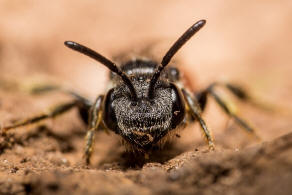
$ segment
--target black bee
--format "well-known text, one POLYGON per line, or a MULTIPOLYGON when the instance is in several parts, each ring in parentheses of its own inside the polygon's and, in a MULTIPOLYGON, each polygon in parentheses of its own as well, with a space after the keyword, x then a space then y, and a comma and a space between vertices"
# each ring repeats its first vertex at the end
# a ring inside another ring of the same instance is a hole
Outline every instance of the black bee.
POLYGON ((181 82, 180 73, 176 67, 167 67, 172 58, 179 49, 197 32, 205 25, 206 20, 200 20, 194 24, 175 42, 162 59, 161 63, 155 61, 140 59, 131 60, 119 66, 98 53, 80 44, 70 41, 66 41, 65 45, 70 48, 86 55, 96 60, 110 69, 112 73, 111 80, 113 87, 104 95, 100 95, 93 104, 87 99, 72 91, 52 86, 47 86, 36 89, 34 91, 61 90, 75 97, 73 101, 54 107, 51 111, 16 123, 2 128, 2 134, 10 129, 29 124, 48 118, 54 117, 65 112, 74 107, 78 107, 82 118, 88 125, 88 130, 86 138, 85 159, 89 164, 94 137, 94 133, 99 127, 104 127, 114 132, 122 137, 125 141, 131 145, 133 149, 146 154, 159 144, 163 142, 165 138, 175 130, 189 121, 198 121, 205 137, 208 145, 210 149, 214 149, 213 139, 210 132, 201 116, 207 101, 207 95, 211 95, 227 114, 234 118, 236 122, 249 132, 254 132, 253 128, 237 116, 219 96, 214 90, 215 86, 224 86, 241 100, 248 100, 249 96, 240 88, 230 84, 217 83, 213 83, 205 89, 195 92, 189 92, 182 86, 178 84, 181 82))

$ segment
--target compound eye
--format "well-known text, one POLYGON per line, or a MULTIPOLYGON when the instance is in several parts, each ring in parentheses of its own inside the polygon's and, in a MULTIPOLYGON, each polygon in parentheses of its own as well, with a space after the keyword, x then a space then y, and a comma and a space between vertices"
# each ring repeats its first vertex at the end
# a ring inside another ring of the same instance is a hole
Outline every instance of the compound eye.
POLYGON ((113 103, 114 97, 113 93, 114 89, 111 89, 106 95, 104 104, 103 119, 105 124, 107 128, 114 131, 114 132, 118 132, 119 131, 117 123, 116 115, 114 110, 113 107, 113 103))
POLYGON ((171 83, 171 88, 172 106, 172 126, 173 130, 177 125, 179 125, 184 118, 185 114, 185 102, 182 94, 180 90, 176 85, 172 84, 171 83))
POLYGON ((169 74, 170 80, 174 82, 174 81, 178 81, 180 76, 179 70, 177 68, 173 67, 169 67, 169 74))

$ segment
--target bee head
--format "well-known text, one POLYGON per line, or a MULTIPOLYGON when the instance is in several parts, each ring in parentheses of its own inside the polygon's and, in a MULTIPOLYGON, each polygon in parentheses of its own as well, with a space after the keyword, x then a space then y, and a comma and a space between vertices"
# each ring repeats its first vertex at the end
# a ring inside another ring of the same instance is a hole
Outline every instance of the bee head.
POLYGON ((129 78, 126 73, 121 70, 117 65, 98 53, 78 43, 66 40, 65 45, 70 48, 86 55, 98 61, 107 67, 121 78, 122 83, 119 87, 111 89, 107 94, 104 103, 103 118, 107 127, 124 137, 126 140, 142 149, 150 148, 164 136, 170 129, 174 129, 183 120, 185 111, 184 101, 180 91, 173 83, 165 83, 159 78, 161 73, 168 64, 177 51, 198 31, 203 27, 206 22, 205 20, 200 20, 194 24, 175 42, 162 59, 161 63, 157 66, 156 70, 149 79, 139 81, 129 78))
POLYGON ((108 128, 113 130, 120 135, 126 140, 132 144, 143 150, 150 149, 163 137, 172 129, 175 129, 182 121, 185 115, 185 106, 183 97, 180 91, 175 84, 166 82, 159 80, 156 85, 154 95, 151 99, 147 96, 149 87, 149 82, 141 81, 134 81, 132 82, 137 92, 138 96, 137 100, 133 100, 131 97, 130 92, 125 86, 119 85, 108 92, 105 98, 103 117, 105 124, 108 128))

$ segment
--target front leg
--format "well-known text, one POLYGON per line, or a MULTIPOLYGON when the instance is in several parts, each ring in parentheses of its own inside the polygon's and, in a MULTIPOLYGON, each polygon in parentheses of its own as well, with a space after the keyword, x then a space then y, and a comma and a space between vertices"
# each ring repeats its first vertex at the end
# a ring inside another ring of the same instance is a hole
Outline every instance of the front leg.
POLYGON ((190 95, 186 90, 182 89, 182 91, 191 115, 193 118, 197 119, 200 125, 204 136, 205 136, 207 144, 208 144, 210 150, 214 150, 215 148, 215 147, 211 133, 207 127, 206 123, 205 122, 201 116, 201 112, 202 112, 200 107, 199 104, 196 99, 191 97, 190 95))
POLYGON ((84 152, 84 155, 85 161, 87 165, 90 164, 90 159, 93 151, 94 135, 95 132, 98 128, 102 120, 102 104, 104 96, 102 95, 98 97, 95 102, 91 108, 89 112, 88 130, 85 138, 86 140, 86 144, 84 152))

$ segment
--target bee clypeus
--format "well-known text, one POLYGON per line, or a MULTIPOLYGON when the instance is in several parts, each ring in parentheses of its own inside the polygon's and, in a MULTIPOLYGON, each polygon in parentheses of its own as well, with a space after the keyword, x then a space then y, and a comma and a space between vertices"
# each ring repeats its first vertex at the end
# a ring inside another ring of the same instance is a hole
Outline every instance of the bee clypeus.
MULTIPOLYGON (((214 150, 214 143, 210 132, 206 124, 201 115, 204 110, 207 100, 208 95, 212 96, 222 109, 240 125, 249 132, 254 133, 254 130, 243 120, 236 115, 216 92, 213 88, 221 86, 232 92, 235 96, 241 100, 249 100, 249 96, 240 88, 232 84, 214 82, 206 88, 195 92, 189 92, 183 86, 177 85, 181 80, 179 70, 173 66, 169 67, 167 66, 178 50, 197 32, 205 25, 206 20, 200 20, 191 26, 170 48, 164 56, 160 63, 153 60, 137 59, 128 61, 118 66, 113 62, 96 52, 82 45, 72 41, 65 41, 65 45, 70 48, 94 59, 109 68, 112 73, 111 80, 114 86, 103 95, 98 96, 94 103, 83 97, 77 93, 69 90, 63 91, 73 96, 73 100, 69 102, 54 107, 48 112, 23 120, 2 128, 2 133, 14 128, 34 123, 45 119, 54 117, 67 111, 74 107, 78 108, 81 117, 88 126, 86 138, 85 155, 86 164, 89 164, 92 151, 95 131, 99 128, 103 127, 108 129, 119 135, 135 150, 142 153, 147 154, 155 147, 163 142, 165 138, 175 130, 188 122, 198 121, 210 149, 214 150)), ((40 91, 63 89, 56 87, 48 86, 37 89, 40 91)))

